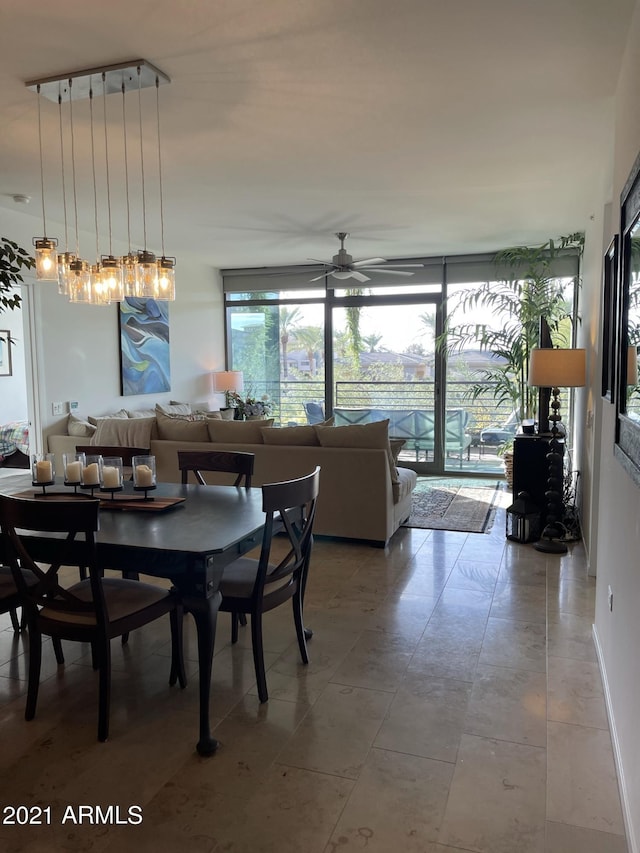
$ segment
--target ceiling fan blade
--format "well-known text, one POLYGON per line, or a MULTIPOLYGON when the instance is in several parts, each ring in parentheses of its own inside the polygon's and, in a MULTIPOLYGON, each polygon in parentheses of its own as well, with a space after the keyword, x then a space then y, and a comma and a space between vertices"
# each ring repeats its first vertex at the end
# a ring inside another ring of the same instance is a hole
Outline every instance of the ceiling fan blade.
POLYGON ((362 282, 368 281, 371 279, 363 273, 353 269, 350 273, 350 277, 356 280, 362 282))
POLYGON ((385 265, 389 268, 422 268, 425 266, 422 264, 398 264, 390 262, 385 265))
POLYGON ((313 282, 318 281, 325 278, 327 274, 326 272, 320 275, 309 280, 309 282, 313 282))
POLYGON ((382 264, 386 263, 385 259, 381 258, 371 258, 369 259, 361 260, 357 261, 352 264, 353 267, 357 267, 374 264, 382 264))
POLYGON ((391 275, 402 276, 411 276, 415 274, 413 272, 409 272, 398 270, 383 268, 371 268, 366 270, 367 272, 374 273, 379 273, 391 275))

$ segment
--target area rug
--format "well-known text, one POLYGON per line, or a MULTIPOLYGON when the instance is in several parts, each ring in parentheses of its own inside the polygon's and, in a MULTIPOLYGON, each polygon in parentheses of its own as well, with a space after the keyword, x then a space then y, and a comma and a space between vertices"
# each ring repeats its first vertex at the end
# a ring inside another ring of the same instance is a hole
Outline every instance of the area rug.
POLYGON ((403 525, 409 527, 480 533, 488 533, 493 524, 498 497, 501 491, 501 483, 493 481, 487 481, 434 478, 420 478, 412 497, 412 510, 410 518, 403 525))

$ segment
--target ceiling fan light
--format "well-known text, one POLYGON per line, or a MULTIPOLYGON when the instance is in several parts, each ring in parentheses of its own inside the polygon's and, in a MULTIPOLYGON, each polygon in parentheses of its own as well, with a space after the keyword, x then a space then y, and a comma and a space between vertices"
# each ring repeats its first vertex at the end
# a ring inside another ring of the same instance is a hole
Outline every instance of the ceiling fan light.
POLYGON ((58 281, 58 268, 57 249, 58 241, 54 238, 45 238, 34 238, 33 243, 35 247, 36 279, 44 281, 58 281))
POLYGON ((351 271, 336 270, 331 273, 333 277, 340 280, 344 280, 349 278, 352 276, 351 271))

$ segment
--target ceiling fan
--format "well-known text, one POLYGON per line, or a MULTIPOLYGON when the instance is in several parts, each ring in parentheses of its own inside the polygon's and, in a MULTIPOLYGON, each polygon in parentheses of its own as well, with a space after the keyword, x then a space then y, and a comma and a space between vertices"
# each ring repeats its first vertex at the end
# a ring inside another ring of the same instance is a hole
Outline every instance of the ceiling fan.
POLYGON ((344 241, 349 236, 348 232, 336 232, 335 236, 340 240, 340 250, 332 259, 332 263, 310 259, 332 268, 309 281, 316 281, 322 279, 328 274, 339 280, 352 278, 360 282, 370 281, 370 276, 364 273, 382 273, 400 276, 410 276, 415 274, 398 268, 406 268, 411 267, 420 268, 422 264, 388 264, 384 258, 371 258, 354 262, 352 256, 344 249, 344 241))

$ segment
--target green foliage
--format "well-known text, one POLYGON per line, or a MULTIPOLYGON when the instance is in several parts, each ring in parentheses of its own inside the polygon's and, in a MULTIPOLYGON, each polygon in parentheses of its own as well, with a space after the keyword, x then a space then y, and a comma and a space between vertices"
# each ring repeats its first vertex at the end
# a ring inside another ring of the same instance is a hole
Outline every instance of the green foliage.
POLYGON ((3 310, 20 308, 21 296, 15 291, 23 281, 21 273, 22 269, 32 269, 35 265, 35 260, 23 249, 14 242, 3 236, 0 240, 0 314, 3 310))
POLYGON ((478 371, 478 381, 469 389, 472 400, 489 393, 498 404, 509 401, 522 419, 535 415, 537 390, 527 385, 531 349, 539 344, 540 318, 547 320, 554 345, 566 346, 571 344, 571 306, 567 302, 561 281, 551 275, 551 264, 565 249, 583 253, 584 234, 576 233, 534 247, 513 247, 497 253, 495 257, 498 280, 484 283, 472 289, 460 292, 456 307, 465 314, 474 315, 481 311, 491 311, 500 325, 495 328, 486 323, 466 323, 448 328, 437 342, 450 353, 459 352, 473 343, 496 358, 496 364, 478 371))

